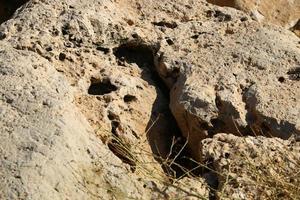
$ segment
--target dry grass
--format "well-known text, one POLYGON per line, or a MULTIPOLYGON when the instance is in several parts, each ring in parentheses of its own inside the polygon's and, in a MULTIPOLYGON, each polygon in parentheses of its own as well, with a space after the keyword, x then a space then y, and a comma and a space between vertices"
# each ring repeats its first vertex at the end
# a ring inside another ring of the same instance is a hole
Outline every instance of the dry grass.
MULTIPOLYGON (((156 192, 159 191, 166 200, 170 197, 167 193, 167 188, 173 187, 175 190, 182 194, 179 199, 186 198, 203 199, 207 199, 207 195, 200 194, 190 190, 189 186, 178 184, 181 178, 186 177, 195 178, 195 171, 204 170, 212 172, 218 177, 219 184, 219 188, 209 188, 211 194, 216 194, 217 199, 233 199, 232 193, 237 193, 236 199, 268 199, 272 200, 279 199, 300 199, 300 156, 288 150, 288 146, 285 151, 277 150, 276 159, 269 156, 267 148, 263 149, 263 158, 253 157, 250 152, 244 151, 236 151, 236 154, 228 160, 228 164, 224 168, 212 167, 197 162, 190 158, 188 158, 194 165, 188 168, 176 162, 177 158, 181 156, 182 151, 186 147, 187 141, 176 154, 175 156, 171 156, 176 145, 176 141, 174 138, 168 157, 164 158, 147 151, 141 147, 141 142, 134 145, 130 145, 119 138, 111 135, 109 140, 113 142, 115 154, 132 167, 137 174, 142 177, 149 180, 153 180, 159 188, 155 188, 156 192), (173 176, 176 172, 179 168, 183 173, 178 177, 173 176)), ((238 137, 245 140, 245 144, 247 144, 245 137, 238 137)))

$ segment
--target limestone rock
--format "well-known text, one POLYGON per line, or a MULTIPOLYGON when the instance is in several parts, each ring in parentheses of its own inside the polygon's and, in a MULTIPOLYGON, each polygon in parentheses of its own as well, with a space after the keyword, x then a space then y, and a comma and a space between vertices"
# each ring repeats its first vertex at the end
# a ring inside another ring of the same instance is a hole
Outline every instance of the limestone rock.
POLYGON ((283 28, 258 23, 247 14, 232 8, 222 8, 207 3, 203 0, 162 1, 132 0, 113 1, 107 0, 30 0, 16 11, 10 19, 0 25, 0 74, 1 78, 0 99, 0 177, 1 199, 61 199, 67 197, 73 199, 139 199, 208 198, 214 192, 207 187, 214 185, 210 180, 203 181, 205 177, 191 178, 190 159, 205 161, 201 141, 220 133, 272 135, 286 139, 299 133, 299 38, 283 28), (192 159, 185 146, 193 153, 192 159))
MULTIPOLYGON (((131 199, 163 199, 167 194, 163 194, 163 188, 168 186, 173 196, 190 196, 185 192, 180 191, 180 182, 174 188, 159 163, 155 161, 168 156, 175 130, 176 123, 169 112, 167 98, 153 80, 150 66, 153 62, 152 47, 156 48, 156 40, 144 39, 149 42, 141 55, 135 56, 136 50, 132 49, 133 53, 123 55, 122 42, 132 39, 139 45, 140 29, 132 30, 130 19, 136 17, 139 9, 112 2, 108 1, 37 1, 31 0, 16 12, 11 19, 2 24, 0 28, 1 68, 1 137, 1 198, 7 199, 59 199, 68 197, 74 199, 131 199), (148 181, 155 181, 155 187, 143 187, 148 181), (134 11, 128 17, 128 8, 134 11), (169 125, 169 120, 174 121, 173 125, 169 125), (135 157, 130 157, 134 153, 135 157)), ((205 191, 200 195, 208 196, 207 186, 203 184, 199 191, 205 191)), ((153 26, 150 22, 146 26, 153 26)))
POLYGON ((219 187, 217 196, 221 199, 268 199, 272 198, 279 199, 287 199, 298 198, 299 190, 296 186, 299 185, 299 173, 295 173, 300 163, 300 143, 295 141, 295 139, 287 140, 282 140, 277 138, 253 137, 240 137, 229 134, 217 134, 212 138, 203 140, 203 157, 211 163, 219 179, 219 187), (287 188, 294 193, 287 192, 287 188))
POLYGON ((0 101, 1 113, 1 132, 0 167, 1 181, 0 185, 1 199, 59 199, 68 197, 74 199, 95 199, 102 198, 106 199, 111 197, 110 190, 114 188, 119 191, 120 195, 138 198, 145 194, 140 193, 133 177, 128 176, 126 167, 96 138, 86 120, 73 103, 73 91, 63 76, 58 73, 47 60, 32 52, 18 51, 12 48, 6 43, 1 42, 0 48, 1 84, 1 97, 0 101))
POLYGON ((293 27, 297 22, 300 18, 300 2, 296 0, 297 1, 291 0, 276 0, 272 1, 264 0, 208 0, 208 2, 221 6, 227 6, 236 8, 244 11, 250 14, 255 19, 259 21, 263 21, 282 26, 288 29, 293 27))
POLYGON ((208 11, 209 15, 207 20, 201 23, 197 22, 191 22, 183 24, 168 32, 169 37, 173 39, 175 45, 162 45, 157 56, 157 67, 161 76, 169 86, 171 90, 170 97, 170 107, 182 132, 189 141, 191 148, 196 158, 201 160, 199 152, 201 144, 197 142, 220 132, 251 135, 271 135, 287 139, 293 134, 299 134, 300 128, 299 92, 300 86, 298 79, 290 74, 296 74, 300 60, 299 39, 289 31, 269 26, 262 26, 253 20, 240 21, 246 17, 235 9, 221 9, 208 11))

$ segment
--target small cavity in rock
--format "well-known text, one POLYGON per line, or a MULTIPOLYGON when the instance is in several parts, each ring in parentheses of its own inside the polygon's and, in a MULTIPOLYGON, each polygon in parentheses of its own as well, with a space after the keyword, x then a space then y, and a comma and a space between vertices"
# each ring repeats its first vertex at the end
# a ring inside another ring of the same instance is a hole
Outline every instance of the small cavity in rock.
POLYGON ((66 58, 66 54, 64 53, 60 53, 59 55, 59 59, 60 61, 64 61, 66 58))
POLYGON ((0 40, 2 40, 6 38, 6 34, 2 32, 0 32, 0 40))
POLYGON ((103 52, 104 54, 108 54, 110 51, 110 49, 105 47, 97 46, 99 47, 96 47, 97 50, 103 52))
POLYGON ((283 77, 279 77, 278 80, 281 84, 282 83, 285 81, 285 78, 283 77))
POLYGON ((158 22, 152 22, 153 25, 157 26, 164 27, 172 29, 174 29, 178 26, 176 22, 171 22, 162 21, 158 22))
POLYGON ((167 39, 166 40, 168 44, 169 45, 173 45, 174 43, 172 39, 169 38, 167 39))
POLYGON ((138 100, 137 99, 135 96, 131 95, 125 95, 123 99, 124 99, 124 102, 128 103, 134 101, 138 100))
POLYGON ((112 92, 117 90, 118 88, 114 85, 111 83, 109 79, 99 80, 92 79, 91 82, 91 84, 88 90, 88 94, 93 95, 101 95, 108 94, 112 92))
POLYGON ((299 81, 300 79, 300 67, 296 67, 291 69, 286 73, 289 75, 289 79, 292 80, 294 80, 299 81))

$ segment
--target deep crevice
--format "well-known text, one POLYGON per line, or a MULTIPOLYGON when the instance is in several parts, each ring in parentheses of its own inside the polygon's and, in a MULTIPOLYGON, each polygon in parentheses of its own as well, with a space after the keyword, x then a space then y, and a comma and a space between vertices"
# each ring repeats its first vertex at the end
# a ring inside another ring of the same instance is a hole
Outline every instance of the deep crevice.
MULTIPOLYGON (((186 176, 202 176, 206 181, 210 188, 209 199, 213 200, 217 198, 217 192, 219 185, 218 175, 213 172, 214 170, 213 162, 207 163, 206 167, 204 167, 194 160, 187 146, 187 140, 183 135, 169 107, 170 100, 169 93, 169 89, 156 70, 154 64, 154 56, 158 50, 153 46, 149 46, 141 44, 125 44, 118 47, 113 50, 115 56, 118 62, 126 62, 130 64, 135 64, 142 69, 142 78, 150 84, 156 87, 157 97, 153 105, 151 118, 146 129, 148 130, 147 136, 149 144, 156 160, 161 164, 162 168, 167 175, 173 178, 180 178, 186 176)), ((213 129, 224 127, 223 121, 219 119, 214 119, 210 122, 213 124, 213 129)), ((128 163, 128 158, 125 159, 116 152, 114 152, 123 162, 128 163)), ((135 163, 129 163, 133 169, 135 167, 135 163)), ((218 108, 222 109, 221 100, 218 108)))
MULTIPOLYGON (((148 130, 147 135, 148 142, 151 148, 155 158, 161 165, 166 174, 172 177, 180 177, 187 171, 195 167, 195 163, 190 160, 191 156, 186 146, 186 139, 183 137, 175 119, 173 116, 169 107, 169 90, 156 71, 154 64, 154 55, 158 50, 155 45, 135 44, 127 43, 113 49, 113 52, 118 62, 125 62, 129 64, 136 64, 142 71, 142 76, 141 78, 148 82, 148 84, 155 86, 157 97, 153 105, 151 119, 148 124, 146 129, 148 130)), ((127 96, 124 100, 125 102, 134 98, 127 96)))
POLYGON ((30 0, 0 0, 0 24, 1 24, 6 21, 10 19, 16 10, 29 1, 30 0))

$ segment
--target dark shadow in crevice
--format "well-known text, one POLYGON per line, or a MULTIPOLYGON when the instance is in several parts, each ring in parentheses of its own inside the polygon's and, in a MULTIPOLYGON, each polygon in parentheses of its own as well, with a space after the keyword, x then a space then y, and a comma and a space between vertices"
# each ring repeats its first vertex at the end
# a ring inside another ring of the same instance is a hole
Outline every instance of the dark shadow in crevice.
POLYGON ((88 94, 93 95, 103 95, 108 94, 112 92, 117 90, 118 88, 114 85, 113 85, 109 79, 97 80, 99 79, 92 78, 91 80, 91 84, 89 88, 88 89, 88 94))
POLYGON ((16 10, 29 1, 30 0, 0 0, 0 24, 1 24, 6 21, 10 19, 16 10))
POLYGON ((228 7, 233 7, 234 9, 235 4, 235 0, 207 0, 207 2, 215 5, 225 7, 225 6, 228 7))
POLYGON ((142 78, 150 84, 155 87, 157 95, 156 99, 152 107, 151 115, 151 119, 148 123, 147 128, 147 138, 155 159, 160 162, 163 169, 168 176, 177 178, 182 176, 187 171, 196 166, 191 164, 190 159, 191 156, 186 147, 186 141, 183 137, 175 119, 173 116, 169 107, 169 90, 163 81, 159 76, 155 69, 154 62, 154 55, 157 51, 157 47, 141 44, 132 43, 134 44, 127 43, 113 49, 114 54, 119 62, 126 62, 130 64, 136 64, 142 71, 142 78))

